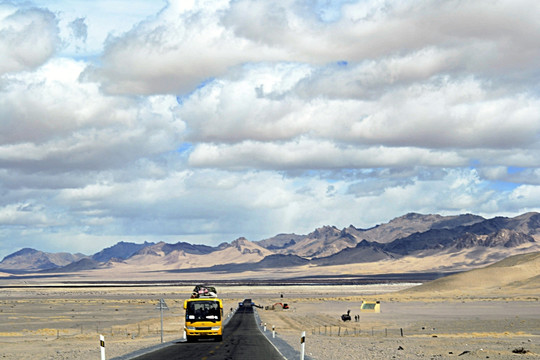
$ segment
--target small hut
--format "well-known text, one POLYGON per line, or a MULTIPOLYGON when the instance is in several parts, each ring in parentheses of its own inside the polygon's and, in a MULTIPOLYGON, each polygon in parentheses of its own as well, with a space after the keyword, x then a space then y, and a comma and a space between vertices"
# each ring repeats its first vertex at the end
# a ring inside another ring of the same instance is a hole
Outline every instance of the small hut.
POLYGON ((366 313, 380 313, 380 301, 362 301, 361 308, 361 312, 366 313))

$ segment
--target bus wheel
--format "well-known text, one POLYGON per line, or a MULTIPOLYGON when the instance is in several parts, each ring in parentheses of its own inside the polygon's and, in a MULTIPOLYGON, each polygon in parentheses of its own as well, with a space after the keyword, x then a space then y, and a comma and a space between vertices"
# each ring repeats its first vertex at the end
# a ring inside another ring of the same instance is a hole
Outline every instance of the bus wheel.
POLYGON ((220 342, 222 341, 222 335, 218 335, 214 337, 215 341, 220 342))

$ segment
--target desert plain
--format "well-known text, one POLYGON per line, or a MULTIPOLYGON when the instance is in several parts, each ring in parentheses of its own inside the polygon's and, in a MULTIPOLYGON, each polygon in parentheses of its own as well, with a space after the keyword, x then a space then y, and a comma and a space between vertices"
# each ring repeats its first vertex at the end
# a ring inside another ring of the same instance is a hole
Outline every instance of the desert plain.
MULTIPOLYGON (((488 267, 445 277, 421 285, 417 283, 394 283, 338 285, 276 284, 260 286, 254 280, 249 285, 223 285, 218 288, 227 315, 246 297, 263 307, 256 311, 269 332, 274 326, 278 336, 299 352, 301 332, 306 331, 306 355, 313 359, 540 359, 540 255, 534 254, 527 257, 511 258, 488 267), (381 313, 360 313, 361 301, 377 300, 381 302, 381 313), (289 304, 289 309, 264 310, 264 307, 280 302, 289 304), (340 316, 351 310, 352 321, 343 322, 340 316)), ((100 359, 99 334, 105 337, 107 359, 128 359, 142 349, 161 346, 160 312, 156 307, 160 298, 168 304, 163 320, 163 343, 178 341, 183 336, 183 300, 189 296, 193 285, 144 286, 58 285, 4 286, 0 288, 0 359, 100 359)))

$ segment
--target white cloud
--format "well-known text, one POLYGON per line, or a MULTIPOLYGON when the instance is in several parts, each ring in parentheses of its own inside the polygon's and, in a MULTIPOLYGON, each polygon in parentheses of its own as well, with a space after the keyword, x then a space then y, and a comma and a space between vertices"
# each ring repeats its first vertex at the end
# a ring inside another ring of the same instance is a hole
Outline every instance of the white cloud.
POLYGON ((95 0, 91 1, 83 0, 32 0, 32 3, 55 14, 58 24, 61 47, 60 52, 63 56, 88 57, 92 58, 102 53, 106 41, 109 36, 118 36, 128 31, 142 21, 153 17, 166 5, 165 1, 132 0, 128 2, 121 0, 95 0))
POLYGON ((86 75, 91 79, 99 79, 108 92, 117 93, 138 93, 189 92, 204 80, 224 74, 229 68, 241 63, 259 59, 275 58, 275 50, 259 46, 241 38, 235 37, 230 30, 221 25, 220 15, 229 6, 227 1, 199 2, 188 8, 180 1, 173 1, 157 18, 146 21, 122 36, 109 39, 101 61, 103 65, 89 70, 86 75))
POLYGON ((185 126, 174 114, 175 99, 171 96, 159 96, 142 99, 132 99, 124 97, 109 97, 100 93, 97 83, 81 83, 78 78, 85 65, 83 63, 65 59, 59 59, 50 62, 35 72, 18 74, 7 78, 0 99, 0 117, 8 120, 0 123, 0 164, 14 169, 39 168, 45 172, 103 169, 127 164, 140 158, 175 150, 185 126))
POLYGON ((0 223, 4 225, 15 226, 29 226, 38 227, 46 225, 51 225, 51 219, 49 219, 43 208, 37 208, 29 203, 20 203, 18 204, 9 204, 0 208, 0 223))
POLYGON ((449 214, 468 212, 490 217, 540 209, 534 202, 539 185, 540 111, 538 84, 539 3, 532 1, 346 1, 334 2, 223 0, 153 2, 34 0, 38 7, 13 3, 0 4, 0 236, 0 254, 26 246, 57 250, 78 248, 90 253, 118 241, 189 240, 217 244, 243 235, 253 240, 283 232, 306 233, 321 225, 369 227, 410 211, 449 214))
POLYGON ((536 17, 538 3, 523 0, 518 3, 481 1, 440 3, 435 1, 419 4, 412 2, 391 3, 361 2, 346 5, 339 20, 331 22, 321 22, 316 9, 308 9, 303 2, 288 1, 279 3, 245 0, 228 3, 228 1, 200 2, 187 6, 181 2, 172 2, 154 19, 145 21, 129 32, 110 41, 102 59, 103 65, 91 72, 91 76, 102 80, 109 91, 125 93, 188 92, 207 79, 222 76, 231 68, 249 62, 287 61, 323 64, 342 60, 358 63, 369 60, 385 63, 394 68, 394 76, 407 78, 430 75, 437 71, 446 71, 452 74, 475 73, 482 77, 502 78, 507 83, 523 78, 522 74, 537 74, 534 60, 539 54, 535 42, 540 30, 536 17), (520 19, 519 26, 514 26, 516 19, 520 19))
MULTIPOLYGON (((182 100, 180 115, 190 129, 189 138, 198 144, 190 156, 191 165, 231 168, 266 168, 279 169, 296 167, 305 168, 412 166, 466 166, 472 158, 486 163, 503 165, 502 159, 514 161, 537 148, 540 124, 537 120, 540 104, 537 97, 521 94, 503 94, 472 78, 453 80, 446 77, 390 88, 377 97, 340 99, 323 93, 297 96, 297 88, 307 89, 306 80, 312 81, 318 74, 305 66, 294 64, 283 66, 266 66, 248 69, 242 76, 213 81, 182 100), (517 153, 511 149, 523 149, 517 153), (281 84, 278 79, 287 79, 281 84)), ((342 88, 338 78, 333 87, 342 88)), ((536 162, 531 158, 527 165, 535 166, 536 162)))
POLYGON ((243 170, 255 168, 281 170, 304 169, 350 169, 389 167, 435 166, 453 167, 467 165, 467 159, 451 152, 434 151, 425 149, 403 147, 391 148, 378 146, 370 147, 338 146, 331 142, 309 140, 302 138, 297 141, 282 143, 267 143, 248 141, 234 145, 203 144, 196 146, 189 156, 189 165, 196 167, 207 167, 237 170, 243 170))
POLYGON ((18 8, 8 3, 0 3, 0 75, 11 72, 35 69, 52 57, 60 45, 59 32, 57 25, 57 20, 53 14, 47 10, 35 8, 18 8))

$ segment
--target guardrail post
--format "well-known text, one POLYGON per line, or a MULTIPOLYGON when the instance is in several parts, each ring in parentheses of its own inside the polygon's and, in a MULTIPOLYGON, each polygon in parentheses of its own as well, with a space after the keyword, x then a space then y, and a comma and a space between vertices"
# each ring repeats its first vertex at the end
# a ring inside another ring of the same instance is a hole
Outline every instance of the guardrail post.
POLYGON ((300 360, 304 360, 305 352, 305 332, 306 331, 302 332, 301 341, 301 349, 300 360))
POLYGON ((101 356, 101 360, 106 360, 105 355, 105 345, 104 336, 102 335, 100 335, 100 346, 101 356))

